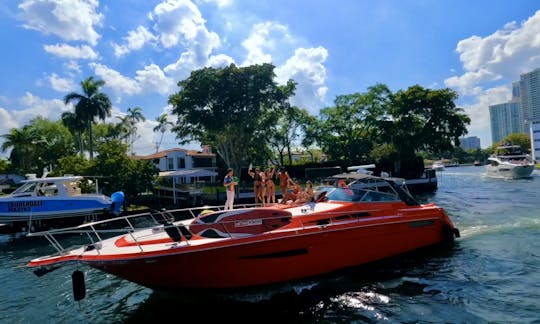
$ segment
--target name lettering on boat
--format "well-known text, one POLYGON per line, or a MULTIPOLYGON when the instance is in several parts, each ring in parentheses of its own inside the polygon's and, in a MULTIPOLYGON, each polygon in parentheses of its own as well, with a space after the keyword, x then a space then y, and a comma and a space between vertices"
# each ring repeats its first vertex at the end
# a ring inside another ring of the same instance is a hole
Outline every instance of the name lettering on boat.
POLYGON ((40 207, 44 204, 43 203, 42 201, 23 201, 19 202, 9 202, 8 205, 8 212, 22 212, 20 211, 28 212, 32 210, 32 207, 40 207))
POLYGON ((242 227, 251 226, 262 225, 262 219, 253 219, 249 220, 240 220, 235 222, 235 227, 242 227))

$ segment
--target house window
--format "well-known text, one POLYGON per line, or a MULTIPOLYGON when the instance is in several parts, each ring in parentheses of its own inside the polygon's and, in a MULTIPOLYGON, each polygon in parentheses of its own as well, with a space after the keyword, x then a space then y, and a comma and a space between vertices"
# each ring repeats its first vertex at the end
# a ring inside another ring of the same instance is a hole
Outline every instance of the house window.
POLYGON ((167 158, 167 162, 168 170, 174 170, 174 158, 167 158))
POLYGON ((177 169, 184 169, 185 167, 185 158, 177 158, 177 169))

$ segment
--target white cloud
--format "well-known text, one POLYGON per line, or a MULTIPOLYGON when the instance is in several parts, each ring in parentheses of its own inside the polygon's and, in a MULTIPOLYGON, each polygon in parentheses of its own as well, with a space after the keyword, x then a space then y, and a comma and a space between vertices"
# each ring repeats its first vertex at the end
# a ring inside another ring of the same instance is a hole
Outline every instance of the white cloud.
POLYGON ((168 78, 160 68, 160 67, 154 64, 152 64, 147 66, 142 70, 137 71, 135 79, 139 82, 140 88, 146 91, 156 91, 163 95, 171 94, 175 89, 175 85, 174 81, 170 78, 168 78))
POLYGON ((64 78, 60 78, 56 73, 54 73, 49 77, 49 81, 53 89, 60 92, 69 92, 74 90, 76 86, 73 80, 71 79, 64 78))
POLYGON ((105 83, 105 87, 111 88, 115 93, 119 95, 123 94, 132 95, 137 94, 141 92, 141 88, 139 84, 134 80, 124 76, 117 71, 108 67, 104 65, 95 63, 91 63, 90 67, 94 69, 94 73, 102 79, 105 83))
POLYGON ((104 16, 96 11, 99 5, 99 0, 25 0, 18 6, 21 11, 21 17, 25 22, 23 27, 35 30, 47 35, 53 34, 67 41, 84 41, 96 46, 98 40, 101 36, 96 32, 95 27, 101 25, 104 16))
POLYGON ((128 32, 128 36, 124 38, 126 40, 125 45, 120 45, 113 43, 114 53, 116 57, 119 57, 125 55, 134 50, 138 50, 142 48, 146 44, 157 40, 157 37, 155 36, 143 26, 139 26, 136 30, 130 31, 128 32))
POLYGON ((233 0, 202 0, 203 2, 210 3, 214 3, 220 8, 226 7, 232 5, 233 0))
POLYGON ((248 51, 246 58, 242 64, 244 66, 265 63, 269 63, 273 61, 272 53, 285 44, 292 41, 286 26, 273 22, 264 22, 266 23, 261 23, 254 26, 249 37, 242 42, 242 46, 248 51))
POLYGON ((511 100, 511 90, 512 82, 520 80, 520 73, 532 71, 540 65, 540 10, 521 24, 514 22, 508 23, 499 30, 485 37, 472 36, 459 42, 456 48, 463 66, 464 73, 444 80, 446 86, 456 89, 466 104, 461 105, 472 120, 468 131, 472 135, 480 134, 482 146, 491 144, 490 129, 489 105, 503 103, 511 100))
MULTIPOLYGON (((220 47, 221 43, 219 36, 215 33, 208 30, 205 25, 205 21, 197 7, 191 1, 183 0, 167 0, 156 6, 150 17, 155 23, 154 30, 162 45, 167 48, 178 45, 183 45, 185 51, 181 53, 179 59, 174 63, 167 65, 163 70, 175 79, 184 79, 192 71, 207 65, 211 54, 216 48, 220 47)), ((221 56, 216 59, 224 59, 221 56)))
POLYGON ((491 132, 490 123, 489 106, 492 105, 507 102, 511 99, 511 86, 499 86, 501 87, 496 87, 483 91, 477 91, 474 102, 466 105, 457 105, 464 108, 466 114, 471 118, 471 123, 468 128, 469 134, 477 136, 481 139, 481 145, 485 147, 491 144, 491 132))
POLYGON ((312 113, 317 113, 324 101, 328 88, 324 85, 326 80, 326 69, 324 65, 328 56, 328 51, 321 46, 316 48, 300 48, 295 50, 295 54, 283 65, 276 68, 276 74, 278 83, 284 84, 289 79, 294 79, 297 83, 296 95, 292 98, 292 103, 302 108, 306 108, 312 113))
POLYGON ((90 47, 86 45, 78 46, 73 46, 66 44, 57 44, 55 45, 45 45, 44 50, 48 53, 52 54, 59 57, 71 59, 97 59, 98 57, 95 51, 90 47))
POLYGON ((460 76, 454 76, 444 81, 447 86, 458 88, 464 94, 474 94, 474 88, 484 83, 500 79, 518 80, 520 73, 531 71, 540 65, 540 10, 520 25, 514 22, 508 23, 501 29, 485 37, 474 36, 460 41, 457 46, 456 50, 459 54, 465 73, 460 76))
POLYGON ((208 32, 205 26, 205 21, 196 5, 188 0, 167 0, 155 6, 153 14, 150 15, 150 18, 155 21, 154 30, 158 33, 160 41, 164 47, 171 47, 176 45, 182 41, 191 44, 201 40, 201 36, 205 36, 208 39, 219 42, 217 34, 208 32))

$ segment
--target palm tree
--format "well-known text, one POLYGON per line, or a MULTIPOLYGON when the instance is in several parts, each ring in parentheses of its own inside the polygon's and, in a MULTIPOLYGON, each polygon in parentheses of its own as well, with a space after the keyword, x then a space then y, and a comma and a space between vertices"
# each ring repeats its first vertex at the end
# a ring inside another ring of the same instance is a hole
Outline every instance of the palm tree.
POLYGON ((161 133, 161 137, 159 142, 157 145, 156 149, 156 153, 158 152, 162 142, 164 134, 169 126, 171 127, 175 124, 167 120, 168 115, 164 112, 163 114, 156 118, 157 123, 159 124, 155 127, 153 129, 154 132, 160 131, 161 133))
POLYGON ((98 89, 106 83, 102 80, 95 80, 92 76, 80 82, 83 92, 83 94, 72 92, 66 95, 64 98, 65 105, 71 102, 75 102, 75 114, 77 118, 85 122, 86 122, 87 128, 89 135, 89 149, 90 159, 93 160, 93 147, 92 124, 96 116, 103 121, 110 113, 112 105, 110 100, 107 95, 100 92, 98 89))
POLYGON ((128 108, 128 113, 126 117, 128 118, 129 122, 130 129, 129 133, 130 137, 130 144, 132 156, 134 154, 133 149, 133 144, 137 137, 136 134, 137 130, 136 123, 147 120, 146 119, 142 114, 142 110, 139 106, 134 108, 128 108))
POLYGON ((20 130, 12 128, 8 134, 1 135, 5 140, 0 147, 1 152, 6 152, 10 148, 12 148, 9 159, 11 163, 14 167, 18 167, 20 172, 28 172, 32 166, 31 163, 33 159, 34 148, 33 143, 35 140, 35 136, 30 127, 25 126, 20 130))
POLYGON ((85 130, 86 126, 86 122, 81 119, 77 118, 76 114, 72 112, 64 112, 61 116, 62 123, 66 126, 71 133, 75 135, 79 148, 80 154, 83 155, 83 140, 82 135, 85 130))

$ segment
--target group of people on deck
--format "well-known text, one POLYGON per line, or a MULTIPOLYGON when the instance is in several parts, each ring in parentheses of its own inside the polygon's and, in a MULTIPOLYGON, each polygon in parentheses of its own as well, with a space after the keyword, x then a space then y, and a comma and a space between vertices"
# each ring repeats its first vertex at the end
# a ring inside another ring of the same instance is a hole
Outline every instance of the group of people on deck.
MULTIPOLYGON (((248 175, 252 177, 254 182, 254 188, 255 204, 261 204, 265 206, 277 203, 274 176, 278 176, 282 199, 280 203, 285 204, 290 204, 310 202, 313 198, 314 194, 313 185, 310 181, 307 181, 305 190, 302 190, 301 186, 292 179, 286 170, 278 170, 276 175, 276 168, 273 166, 263 171, 257 167, 253 172, 252 168, 248 170, 248 175)), ((227 199, 225 205, 225 210, 233 209, 235 186, 239 184, 234 181, 234 170, 229 168, 223 182, 227 193, 227 199)))

